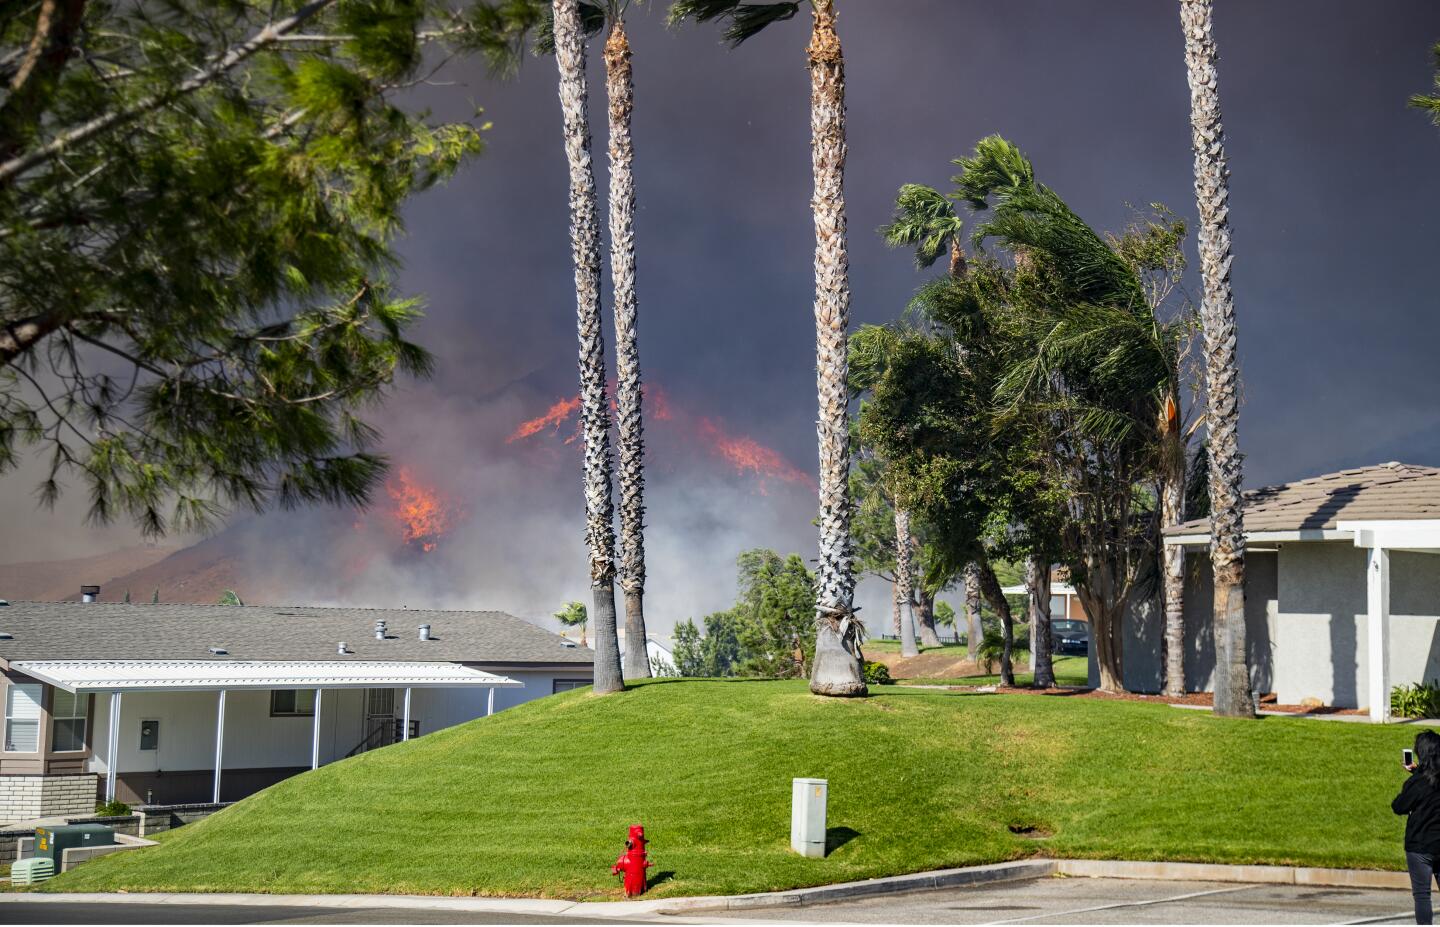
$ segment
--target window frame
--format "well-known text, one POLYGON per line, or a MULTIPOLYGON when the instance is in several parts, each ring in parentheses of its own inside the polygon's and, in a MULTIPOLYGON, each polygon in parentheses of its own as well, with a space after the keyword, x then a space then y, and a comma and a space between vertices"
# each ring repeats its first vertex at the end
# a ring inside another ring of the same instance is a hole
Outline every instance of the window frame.
POLYGON ((51 724, 51 732, 50 753, 85 753, 90 749, 89 734, 90 694, 70 693, 51 685, 50 690, 50 707, 48 712, 51 724), (80 721, 80 746, 73 749, 58 749, 54 746, 57 742, 57 724, 62 721, 80 721), (73 696, 78 714, 60 716, 55 709, 55 699, 59 695, 73 696))
POLYGON ((6 688, 3 707, 4 717, 3 742, 0 742, 1 753, 20 755, 39 755, 41 748, 41 722, 46 714, 44 706, 44 684, 39 682, 18 682, 10 680, 6 688), (34 719, 17 719, 22 723, 30 723, 34 725, 34 749, 22 750, 11 749, 11 724, 17 720, 12 714, 13 696, 16 691, 32 687, 39 690, 33 700, 38 709, 34 719))
POLYGON ((558 694, 593 685, 593 679, 556 678, 552 680, 552 694, 558 694))
POLYGON ((298 688, 296 689, 270 689, 270 718, 313 718, 315 714, 315 689, 298 688), (294 693, 294 709, 287 711, 277 709, 276 698, 281 692, 294 693), (300 702, 302 693, 309 693, 309 710, 302 709, 300 702))

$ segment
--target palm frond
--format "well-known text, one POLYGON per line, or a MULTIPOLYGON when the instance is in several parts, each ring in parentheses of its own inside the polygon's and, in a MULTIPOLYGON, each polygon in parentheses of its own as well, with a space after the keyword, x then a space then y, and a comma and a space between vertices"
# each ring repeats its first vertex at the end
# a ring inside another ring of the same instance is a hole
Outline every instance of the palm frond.
POLYGON ((900 188, 892 221, 877 230, 889 247, 915 246, 916 264, 918 268, 929 267, 945 252, 952 240, 959 238, 964 222, 956 215, 953 204, 949 198, 929 186, 918 184, 906 184, 900 188))
POLYGON ((1017 146, 1000 136, 991 135, 978 142, 974 155, 951 162, 962 168, 962 173, 953 178, 958 193, 979 211, 987 208, 990 197, 1006 191, 1018 190, 1035 186, 1033 166, 1017 146))
POLYGON ((723 32, 723 40, 733 48, 762 31, 771 24, 793 18, 799 10, 800 2, 760 3, 746 3, 739 0, 677 0, 671 5, 667 19, 670 24, 674 25, 690 20, 702 23, 718 20, 729 21, 723 32))

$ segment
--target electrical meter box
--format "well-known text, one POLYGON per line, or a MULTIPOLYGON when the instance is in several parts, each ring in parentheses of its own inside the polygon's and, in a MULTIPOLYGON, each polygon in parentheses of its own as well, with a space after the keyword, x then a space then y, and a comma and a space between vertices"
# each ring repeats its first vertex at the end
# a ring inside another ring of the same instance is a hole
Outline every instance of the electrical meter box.
POLYGON ((826 812, 828 783, 825 779, 795 778, 792 782, 792 813, 791 846, 794 851, 811 858, 823 858, 826 853, 826 812))
POLYGON ((82 848, 115 845, 114 830, 104 825, 94 823, 36 827, 35 848, 36 857, 51 859, 58 870, 63 861, 63 851, 72 848, 82 848))

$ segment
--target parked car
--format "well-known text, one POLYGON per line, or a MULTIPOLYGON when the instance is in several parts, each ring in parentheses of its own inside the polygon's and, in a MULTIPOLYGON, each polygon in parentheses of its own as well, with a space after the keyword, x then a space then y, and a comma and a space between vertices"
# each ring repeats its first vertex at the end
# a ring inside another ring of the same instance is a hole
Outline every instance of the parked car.
POLYGON ((1089 626, 1087 622, 1064 619, 1051 621, 1051 629, 1054 653, 1061 655, 1087 655, 1089 648, 1089 626))

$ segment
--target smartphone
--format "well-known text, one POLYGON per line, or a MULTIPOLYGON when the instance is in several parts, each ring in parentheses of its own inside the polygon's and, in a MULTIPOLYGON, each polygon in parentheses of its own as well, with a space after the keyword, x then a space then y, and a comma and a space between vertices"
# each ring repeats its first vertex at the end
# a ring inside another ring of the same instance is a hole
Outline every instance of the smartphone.
POLYGON ((1413 750, 1409 748, 1402 749, 1403 765, 1408 767, 1413 765, 1413 750))

